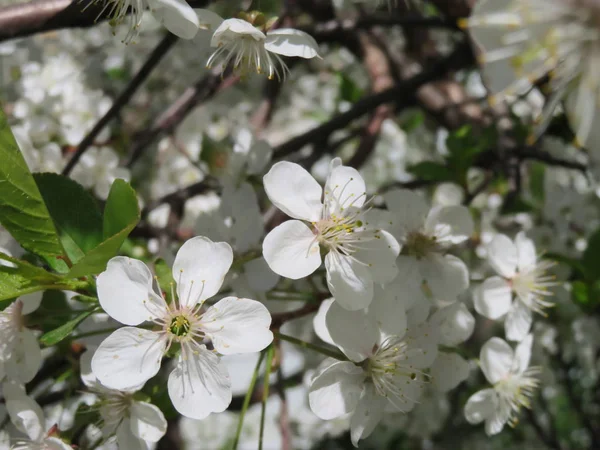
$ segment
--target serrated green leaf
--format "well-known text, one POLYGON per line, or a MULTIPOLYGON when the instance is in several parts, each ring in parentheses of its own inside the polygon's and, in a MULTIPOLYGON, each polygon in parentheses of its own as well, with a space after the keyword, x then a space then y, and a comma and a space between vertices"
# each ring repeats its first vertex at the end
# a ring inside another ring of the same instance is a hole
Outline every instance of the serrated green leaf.
POLYGON ((102 217, 95 200, 81 185, 67 177, 52 173, 33 174, 35 180, 56 227, 63 246, 72 263, 76 263, 82 259, 86 253, 100 244, 103 240, 102 217))
POLYGON ((83 312, 73 319, 65 323, 59 327, 53 330, 48 332, 41 336, 40 341, 43 345, 49 346, 54 345, 61 341, 70 335, 76 328, 79 324, 96 311, 95 309, 83 312))
POLYGON ((425 181, 448 181, 453 179, 453 175, 449 169, 444 165, 430 161, 425 161, 409 167, 407 171, 414 175, 418 178, 425 181))
POLYGON ((62 277, 48 272, 43 269, 21 260, 0 253, 0 260, 5 261, 11 265, 0 264, 0 301, 4 300, 13 299, 22 295, 46 289, 52 289, 55 285, 59 285, 66 289, 66 285, 62 277))
POLYGON ((50 264, 56 257, 65 256, 55 227, 40 192, 11 131, 5 116, 0 109, 0 222, 20 244, 24 248, 47 259, 50 264))
POLYGON ((103 231, 104 241, 85 255, 78 263, 73 266, 68 274, 69 277, 77 278, 92 274, 97 274, 105 270, 108 260, 116 256, 124 241, 140 220, 141 216, 135 192, 127 182, 117 179, 112 186, 105 207, 103 225, 103 231))
POLYGON ((20 275, 33 281, 43 282, 47 283, 62 280, 62 276, 56 275, 45 270, 26 261, 15 258, 0 252, 0 259, 16 266, 20 275))

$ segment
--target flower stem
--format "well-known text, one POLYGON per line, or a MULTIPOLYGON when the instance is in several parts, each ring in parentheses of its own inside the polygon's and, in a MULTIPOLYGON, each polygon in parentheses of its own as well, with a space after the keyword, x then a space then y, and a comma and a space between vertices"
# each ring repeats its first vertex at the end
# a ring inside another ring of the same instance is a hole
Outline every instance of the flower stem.
POLYGON ((269 382, 272 365, 272 363, 275 347, 271 344, 267 350, 266 371, 265 370, 263 393, 262 403, 261 410, 260 427, 259 438, 259 444, 258 449, 261 450, 263 449, 263 442, 265 421, 266 411, 266 404, 268 399, 269 393, 269 382))
POLYGON ((330 349, 317 345, 306 342, 288 335, 283 334, 277 331, 274 331, 275 336, 282 340, 287 341, 295 345, 312 350, 333 358, 343 361, 349 361, 345 355, 338 351, 330 349))
POLYGON ((238 445, 242 429, 245 414, 249 406, 250 402, 255 386, 262 361, 265 355, 265 351, 261 352, 258 360, 247 392, 240 413, 238 423, 234 440, 232 446, 232 450, 236 450, 238 445))

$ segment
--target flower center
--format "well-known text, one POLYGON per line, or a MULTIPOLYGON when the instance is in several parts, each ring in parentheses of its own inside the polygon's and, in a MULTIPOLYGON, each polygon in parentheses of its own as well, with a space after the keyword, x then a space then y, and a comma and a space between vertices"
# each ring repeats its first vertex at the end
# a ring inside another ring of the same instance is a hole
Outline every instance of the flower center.
POLYGON ((521 407, 531 408, 530 400, 533 396, 535 389, 539 386, 539 381, 535 376, 540 373, 540 367, 531 367, 521 374, 510 373, 502 380, 497 383, 494 388, 497 393, 503 409, 510 411, 510 415, 508 421, 512 427, 517 423, 517 416, 521 407))
POLYGON ((418 259, 421 259, 427 256, 438 248, 436 238, 427 235, 421 232, 415 231, 410 233, 409 233, 404 244, 403 251, 406 255, 412 256, 418 259))
POLYGON ((546 274, 547 270, 555 264, 550 261, 541 261, 533 267, 523 270, 515 275, 510 282, 513 290, 524 304, 532 310, 544 315, 544 309, 553 305, 553 303, 543 299, 554 294, 548 288, 558 285, 554 276, 546 274))
POLYGON ((190 322, 187 317, 183 316, 184 315, 180 315, 172 318, 171 323, 169 327, 169 331, 176 336, 181 337, 185 337, 189 333, 191 326, 190 322))

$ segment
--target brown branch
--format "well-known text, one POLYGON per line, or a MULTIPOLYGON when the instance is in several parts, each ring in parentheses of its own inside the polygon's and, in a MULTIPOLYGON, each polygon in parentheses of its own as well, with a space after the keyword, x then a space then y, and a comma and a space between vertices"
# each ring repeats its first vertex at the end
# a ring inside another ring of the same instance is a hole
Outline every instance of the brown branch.
POLYGON ((238 81, 239 77, 233 75, 222 78, 220 70, 213 69, 213 72, 203 77, 190 87, 156 119, 152 125, 140 134, 140 138, 135 141, 130 153, 130 157, 126 165, 130 167, 141 157, 145 149, 155 141, 159 136, 173 131, 178 124, 199 104, 209 99, 215 94, 221 90, 230 87, 238 81))
POLYGON ((84 138, 78 146, 75 152, 61 174, 68 175, 84 153, 89 147, 93 145, 96 138, 110 121, 118 115, 121 110, 129 101, 157 65, 178 40, 175 35, 168 33, 160 42, 150 55, 144 64, 134 77, 130 81, 125 89, 114 102, 111 107, 84 138))
MULTIPOLYGON (((68 28, 83 28, 90 27, 109 19, 110 8, 106 8, 102 1, 97 2, 93 0, 37 0, 26 3, 0 8, 0 42, 14 38, 30 36, 38 33, 68 28)), ((190 6, 198 8, 206 6, 210 0, 188 0, 190 6)))
POLYGON ((468 67, 475 63, 468 42, 457 45, 450 56, 440 59, 421 72, 406 80, 398 83, 392 87, 379 93, 364 97, 358 101, 347 111, 334 117, 330 120, 317 127, 291 139, 275 148, 275 157, 280 159, 314 142, 327 140, 332 133, 375 109, 379 106, 388 103, 394 103, 399 107, 404 107, 412 103, 416 91, 422 86, 435 80, 449 71, 468 67))

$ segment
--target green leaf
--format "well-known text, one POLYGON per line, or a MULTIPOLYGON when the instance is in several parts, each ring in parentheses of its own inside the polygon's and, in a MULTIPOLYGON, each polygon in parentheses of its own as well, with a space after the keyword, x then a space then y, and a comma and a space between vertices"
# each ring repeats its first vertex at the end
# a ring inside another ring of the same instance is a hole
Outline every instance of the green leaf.
POLYGON ((63 246, 71 262, 75 263, 82 259, 86 253, 100 244, 103 240, 102 217, 95 200, 81 185, 67 177, 52 173, 41 173, 33 175, 56 227, 63 246))
POLYGON ((27 261, 15 258, 0 252, 0 259, 9 263, 16 266, 20 275, 33 281, 38 281, 43 283, 54 282, 62 280, 62 276, 56 275, 32 264, 27 261))
POLYGON ((449 169, 444 165, 430 161, 424 161, 408 168, 409 172, 418 178, 425 181, 448 181, 453 179, 453 175, 449 169))
POLYGON ((544 189, 545 172, 546 168, 544 164, 535 161, 530 164, 529 177, 529 188, 531 195, 534 200, 540 204, 543 204, 545 197, 545 187, 544 189))
POLYGON ((342 73, 339 75, 340 81, 340 92, 339 90, 340 100, 349 102, 354 103, 360 99, 363 94, 363 90, 349 77, 342 73))
POLYGON ((13 299, 19 296, 42 290, 55 288, 56 284, 66 289, 68 287, 63 281, 62 277, 48 272, 43 269, 21 260, 0 253, 0 260, 7 261, 13 265, 11 266, 0 264, 0 301, 4 300, 13 299))
POLYGON ((112 186, 106 204, 104 212, 103 229, 104 241, 90 251, 76 264, 72 268, 67 276, 77 278, 92 274, 97 274, 105 270, 108 260, 116 256, 124 241, 140 220, 141 216, 135 192, 127 182, 117 179, 112 186))
POLYGON ((501 209, 501 214, 516 214, 526 212, 530 212, 534 210, 534 207, 520 196, 514 197, 506 197, 501 209))
POLYGON ((573 302, 581 307, 585 308, 589 308, 589 292, 587 284, 581 281, 573 281, 572 286, 571 296, 573 302))
POLYGON ((50 264, 58 256, 63 256, 64 254, 57 232, 40 192, 10 129, 4 114, 0 110, 0 222, 20 244, 24 248, 47 259, 50 264))
POLYGON ((582 262, 586 278, 591 281, 594 281, 600 279, 600 229, 597 229, 590 237, 588 241, 588 245, 582 257, 582 262))
POLYGON ((76 328, 79 324, 96 311, 96 308, 91 310, 85 311, 73 319, 65 323, 61 326, 53 330, 48 332, 41 336, 40 341, 43 344, 47 346, 51 346, 56 344, 64 339, 70 335, 76 328))

